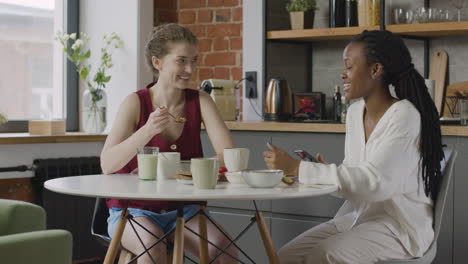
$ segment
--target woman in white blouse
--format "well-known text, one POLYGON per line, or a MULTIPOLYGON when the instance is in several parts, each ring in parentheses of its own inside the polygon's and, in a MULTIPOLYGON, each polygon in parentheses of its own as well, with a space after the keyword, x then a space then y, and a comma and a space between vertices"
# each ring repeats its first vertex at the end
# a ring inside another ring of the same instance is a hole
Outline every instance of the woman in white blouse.
POLYGON ((346 128, 345 159, 341 165, 327 164, 319 154, 319 163, 299 161, 274 146, 268 146, 271 150, 263 152, 268 168, 283 169, 287 175, 298 175, 300 183, 311 184, 338 184, 338 194, 346 200, 334 219, 308 230, 291 241, 279 250, 281 263, 371 263, 388 259, 407 259, 422 256, 433 240, 433 200, 436 196, 441 178, 440 162, 443 156, 438 112, 429 94, 423 78, 414 68, 409 51, 401 38, 388 31, 364 31, 349 43, 343 53, 344 70, 342 76, 346 100, 363 98, 352 105, 348 111, 346 128), (394 87, 397 98, 393 97, 389 90, 390 84, 394 87))

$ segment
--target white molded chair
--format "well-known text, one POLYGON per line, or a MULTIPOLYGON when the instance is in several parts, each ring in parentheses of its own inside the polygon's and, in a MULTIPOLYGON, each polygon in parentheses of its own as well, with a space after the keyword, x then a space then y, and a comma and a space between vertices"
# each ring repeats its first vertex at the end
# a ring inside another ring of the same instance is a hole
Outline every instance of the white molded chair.
POLYGON ((451 150, 445 151, 445 157, 449 158, 445 168, 442 165, 443 175, 439 192, 436 199, 435 203, 434 212, 434 239, 426 252, 422 257, 418 258, 411 259, 405 260, 393 260, 379 261, 378 264, 421 264, 432 263, 436 255, 437 251, 437 241, 442 222, 446 199, 448 192, 452 175, 453 174, 454 164, 458 154, 456 150, 451 150))

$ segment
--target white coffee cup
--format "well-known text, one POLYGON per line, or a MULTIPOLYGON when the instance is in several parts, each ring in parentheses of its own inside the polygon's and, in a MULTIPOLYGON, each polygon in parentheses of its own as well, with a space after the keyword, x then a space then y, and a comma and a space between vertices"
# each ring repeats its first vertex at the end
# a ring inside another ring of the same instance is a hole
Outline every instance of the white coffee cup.
POLYGON ((218 178, 219 162, 217 159, 211 158, 191 158, 191 169, 194 186, 199 189, 214 189, 216 186, 218 178))
POLYGON ((250 152, 249 149, 245 148, 226 148, 228 149, 224 149, 224 161, 225 165, 229 172, 230 171, 239 171, 247 169, 249 160, 249 156, 250 152))
POLYGON ((180 153, 178 152, 160 152, 158 155, 157 177, 157 180, 163 180, 168 179, 173 175, 177 174, 179 170, 180 160, 180 153))

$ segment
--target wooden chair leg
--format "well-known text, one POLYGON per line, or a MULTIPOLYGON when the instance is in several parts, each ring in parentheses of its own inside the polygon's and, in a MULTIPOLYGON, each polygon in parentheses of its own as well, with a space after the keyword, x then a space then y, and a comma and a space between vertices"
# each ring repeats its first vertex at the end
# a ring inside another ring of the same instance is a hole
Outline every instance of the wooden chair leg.
POLYGON ((183 264, 184 258, 184 225, 185 221, 183 217, 178 217, 176 221, 175 237, 174 246, 174 254, 172 263, 175 264, 183 264))
POLYGON ((125 264, 129 263, 129 261, 135 257, 135 255, 129 251, 122 249, 120 255, 119 259, 118 264, 125 264))
POLYGON ((113 264, 118 251, 127 220, 128 214, 128 212, 126 208, 124 208, 119 219, 115 232, 108 249, 104 260, 104 264, 113 264))
MULTIPOLYGON (((208 237, 207 232, 207 228, 206 217, 203 213, 198 215, 199 219, 199 235, 202 237, 199 240, 199 247, 200 257, 199 255, 200 264, 205 264, 209 263, 208 244, 208 243, 205 239, 208 237), (202 238, 206 238, 204 239, 202 239, 202 238)), ((201 210, 205 211, 206 207, 204 206, 200 206, 201 210)))
POLYGON ((259 210, 256 213, 257 223, 264 245, 269 261, 270 264, 279 264, 279 259, 274 248, 273 243, 266 224, 262 214, 259 210))
POLYGON ((173 256, 172 252, 167 252, 167 259, 166 263, 172 263, 173 261, 173 256))

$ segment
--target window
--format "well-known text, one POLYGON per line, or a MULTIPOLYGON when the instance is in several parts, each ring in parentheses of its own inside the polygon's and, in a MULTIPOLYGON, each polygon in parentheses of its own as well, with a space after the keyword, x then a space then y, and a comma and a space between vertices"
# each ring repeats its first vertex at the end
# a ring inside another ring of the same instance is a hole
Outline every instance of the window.
MULTIPOLYGON (((57 31, 64 31, 66 24, 64 19, 67 15, 67 6, 70 1, 64 0, 0 0, 0 111, 8 116, 10 128, 5 130, 12 132, 27 131, 26 120, 41 119, 67 118, 67 103, 65 99, 66 92, 65 77, 65 62, 64 55, 58 42, 54 40, 57 31), (23 124, 20 129, 11 128, 12 124, 23 124)), ((77 5, 73 4, 75 19, 78 11, 77 5)))

